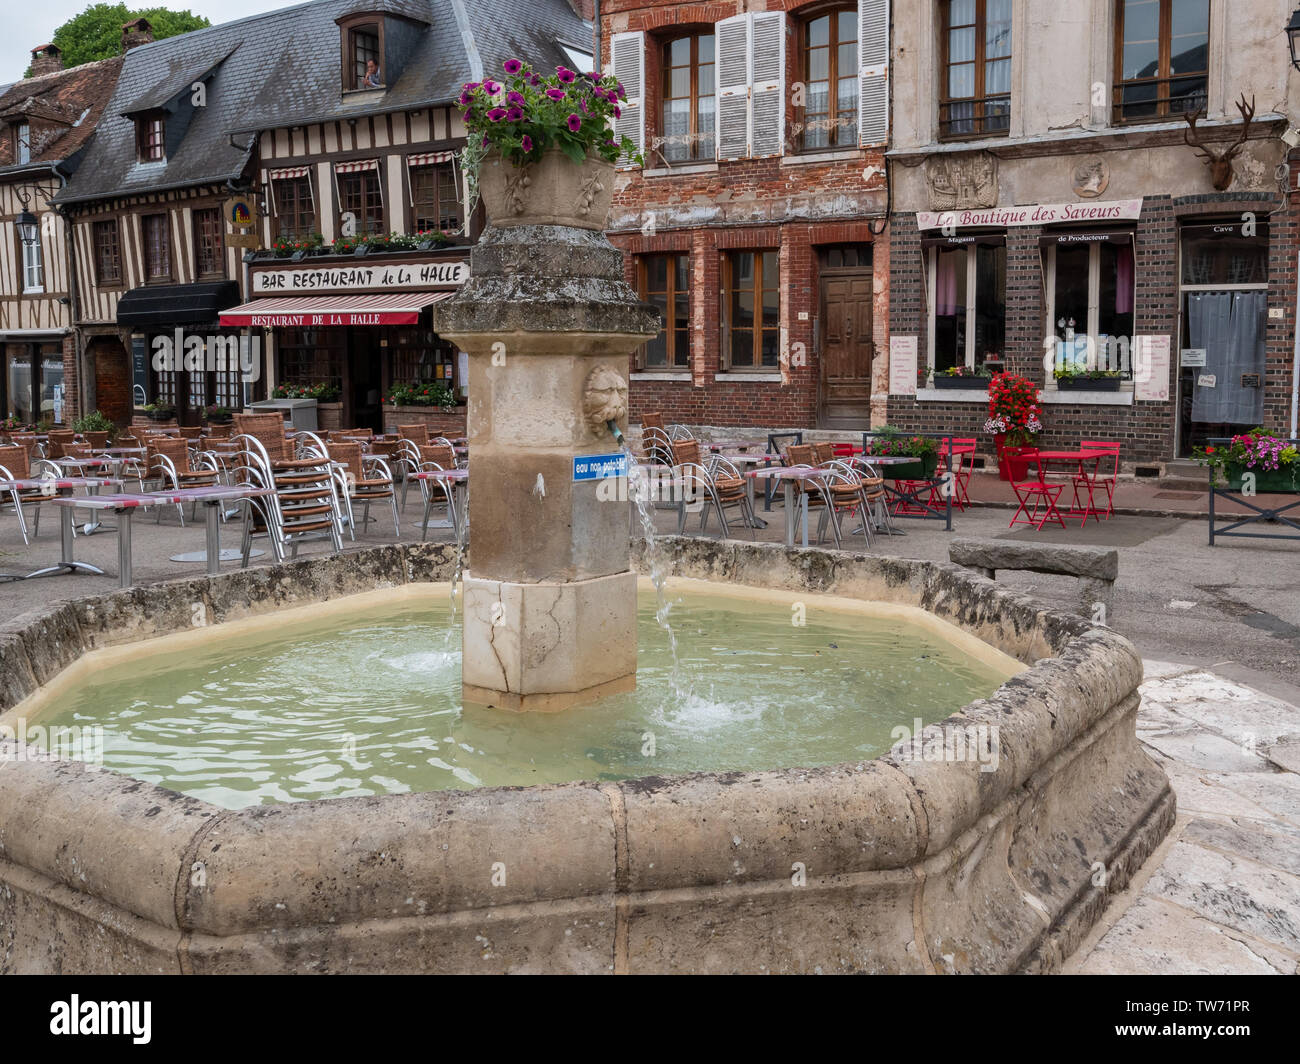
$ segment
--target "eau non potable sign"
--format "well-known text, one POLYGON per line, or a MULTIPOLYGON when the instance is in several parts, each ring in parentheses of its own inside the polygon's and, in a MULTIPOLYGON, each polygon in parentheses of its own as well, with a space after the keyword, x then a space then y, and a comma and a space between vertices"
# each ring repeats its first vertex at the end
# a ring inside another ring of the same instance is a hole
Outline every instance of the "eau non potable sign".
POLYGON ((621 453, 574 456, 572 478, 574 482, 624 477, 628 475, 627 454, 621 453))

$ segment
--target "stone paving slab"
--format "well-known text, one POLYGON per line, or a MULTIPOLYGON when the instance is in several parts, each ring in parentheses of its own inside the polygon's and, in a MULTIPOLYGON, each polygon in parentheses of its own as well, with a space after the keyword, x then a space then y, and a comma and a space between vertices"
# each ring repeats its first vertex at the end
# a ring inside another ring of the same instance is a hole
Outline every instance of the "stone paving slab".
POLYGON ((1137 728, 1139 737, 1166 772, 1177 795, 1179 819, 1170 835, 1064 967, 1074 974, 1300 974, 1300 775, 1287 763, 1296 746, 1278 737, 1300 735, 1300 708, 1200 668, 1148 661, 1137 728))

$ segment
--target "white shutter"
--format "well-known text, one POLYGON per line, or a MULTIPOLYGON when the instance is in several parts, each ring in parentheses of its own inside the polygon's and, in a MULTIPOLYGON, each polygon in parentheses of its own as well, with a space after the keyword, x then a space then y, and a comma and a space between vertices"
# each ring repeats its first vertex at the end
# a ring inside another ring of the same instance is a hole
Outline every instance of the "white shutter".
POLYGON ((750 154, 756 157, 778 155, 782 153, 784 137, 785 95, 784 88, 786 17, 782 11, 751 14, 751 70, 752 78, 750 154))
POLYGON ((739 159, 749 153, 749 107, 750 63, 749 33, 750 21, 748 15, 739 15, 719 21, 715 26, 716 76, 717 95, 716 108, 716 152, 718 160, 739 159))
MULTIPOLYGON (((613 34, 611 41, 611 48, 614 76, 623 85, 627 99, 620 103, 621 116, 615 119, 613 125, 615 138, 620 138, 625 135, 632 141, 637 151, 643 152, 645 147, 644 79, 645 57, 645 33, 639 31, 613 34)), ((632 162, 625 156, 620 156, 618 166, 622 168, 632 167, 632 162)))
POLYGON ((889 0, 858 0, 859 32, 859 109, 860 145, 887 144, 889 129, 889 102, 888 79, 889 53, 889 0))

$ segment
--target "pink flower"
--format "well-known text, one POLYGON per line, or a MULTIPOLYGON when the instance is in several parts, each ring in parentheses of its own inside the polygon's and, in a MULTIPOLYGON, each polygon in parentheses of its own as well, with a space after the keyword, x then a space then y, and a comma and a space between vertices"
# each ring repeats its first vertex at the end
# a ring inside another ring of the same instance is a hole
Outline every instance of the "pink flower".
POLYGON ((529 80, 531 85, 536 86, 540 84, 542 80, 540 76, 536 74, 532 74, 529 80))
POLYGON ((556 71, 559 81, 564 84, 572 84, 576 78, 576 73, 563 66, 557 66, 556 71))
POLYGON ((485 80, 482 84, 484 91, 489 95, 495 95, 501 91, 502 86, 495 82, 490 80, 485 80))
POLYGON ((529 135, 523 135, 521 142, 521 147, 524 153, 530 153, 533 149, 533 141, 529 135))
POLYGON ((496 107, 488 111, 486 116, 490 122, 498 122, 507 115, 507 111, 504 108, 496 107))
POLYGON ((546 96, 553 100, 562 100, 566 98, 566 93, 562 90, 555 88, 545 90, 546 96))
POLYGON ((615 118, 621 117, 621 109, 616 105, 613 109, 613 113, 615 118))
POLYGON ((505 117, 507 121, 520 121, 523 117, 523 112, 521 108, 517 107, 511 107, 506 112, 505 117))
POLYGON ((459 103, 463 106, 468 106, 472 104, 473 98, 468 90, 462 92, 459 98, 459 103))
POLYGON ((526 103, 525 97, 520 93, 516 91, 507 92, 506 100, 510 103, 522 106, 526 103))
POLYGON ((568 127, 571 132, 576 132, 580 130, 582 123, 582 119, 576 114, 570 114, 567 123, 568 127))
POLYGON ((510 75, 519 74, 523 67, 522 62, 517 59, 509 59, 503 64, 503 68, 506 73, 510 75))
POLYGON ((462 117, 464 121, 468 123, 472 116, 472 112, 470 109, 466 109, 463 113, 462 117))

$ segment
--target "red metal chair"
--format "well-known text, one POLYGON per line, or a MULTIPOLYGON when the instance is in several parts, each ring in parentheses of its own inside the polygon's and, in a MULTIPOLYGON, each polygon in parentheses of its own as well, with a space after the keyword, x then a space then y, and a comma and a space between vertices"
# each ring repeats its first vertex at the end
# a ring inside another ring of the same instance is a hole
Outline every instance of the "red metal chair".
POLYGON ((1076 474, 1073 478, 1074 504, 1076 509, 1084 508, 1080 497, 1080 488, 1088 491, 1095 504, 1095 492, 1098 487, 1104 487, 1107 495, 1108 504, 1105 516, 1108 518, 1113 515, 1114 490, 1117 483, 1121 445, 1119 441, 1092 441, 1084 440, 1081 445, 1082 450, 1103 450, 1108 452, 1108 457, 1097 463, 1092 473, 1076 474))
POLYGON ((1020 459, 1026 466, 1036 468, 1038 479, 1021 482, 1012 481, 1012 487, 1020 504, 1008 527, 1027 523, 1039 531, 1048 520, 1055 520, 1064 530, 1066 526, 1057 506, 1065 484, 1049 484, 1045 481, 1043 467, 1037 447, 1008 447, 1004 452, 1007 456, 1020 459), (1025 520, 1019 520, 1022 513, 1026 515, 1025 520), (1032 503, 1032 513, 1026 509, 1032 503))

